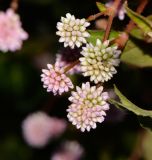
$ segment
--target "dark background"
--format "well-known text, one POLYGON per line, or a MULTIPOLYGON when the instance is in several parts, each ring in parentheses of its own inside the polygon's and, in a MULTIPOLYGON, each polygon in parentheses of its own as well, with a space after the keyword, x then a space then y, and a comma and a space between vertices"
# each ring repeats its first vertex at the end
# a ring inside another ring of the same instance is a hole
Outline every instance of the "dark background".
MULTIPOLYGON (((128 112, 119 112, 112 106, 106 121, 103 123, 98 125, 97 129, 87 133, 82 133, 74 128, 69 121, 67 131, 58 139, 53 141, 42 149, 36 149, 32 148, 26 144, 22 136, 21 123, 28 114, 43 109, 48 109, 50 115, 61 117, 66 119, 66 109, 69 103, 67 99, 69 94, 65 95, 62 97, 54 97, 51 93, 47 93, 43 88, 40 79, 41 69, 45 68, 46 64, 54 62, 55 55, 63 45, 58 43, 58 38, 55 34, 56 30, 56 24, 60 19, 61 16, 65 16, 67 12, 71 13, 80 18, 87 17, 98 12, 94 0, 80 0, 82 1, 72 0, 21 0, 19 6, 18 13, 20 14, 24 29, 29 33, 29 39, 25 42, 21 51, 4 53, 0 53, 0 134, 0 160, 49 160, 51 155, 58 147, 63 140, 76 140, 85 148, 85 156, 81 159, 88 160, 126 160, 134 153, 141 137, 141 132, 144 132, 139 125, 137 117, 128 112)), ((150 68, 144 69, 140 69, 129 66, 122 63, 118 69, 118 74, 109 82, 104 84, 107 89, 112 87, 115 82, 121 91, 133 102, 139 106, 143 106, 148 110, 152 104, 152 72, 150 68)), ((10 1, 4 0, 0 0, 0 9, 5 10, 9 7, 10 1)), ((114 26, 117 30, 121 24, 121 30, 128 21, 127 17, 124 22, 120 22, 116 19, 114 26)), ((80 76, 73 76, 72 78, 76 85, 81 85, 81 80, 85 80, 80 76)), ((150 3, 146 9, 144 15, 150 14, 152 5, 150 3)), ((130 1, 130 5, 133 9, 136 8, 138 1, 130 1)), ((149 158, 145 158, 145 151, 142 155, 142 159, 148 160, 152 160, 152 154, 149 158)), ((152 138, 148 143, 152 142, 152 138)), ((92 26, 94 28, 94 21, 92 26)))

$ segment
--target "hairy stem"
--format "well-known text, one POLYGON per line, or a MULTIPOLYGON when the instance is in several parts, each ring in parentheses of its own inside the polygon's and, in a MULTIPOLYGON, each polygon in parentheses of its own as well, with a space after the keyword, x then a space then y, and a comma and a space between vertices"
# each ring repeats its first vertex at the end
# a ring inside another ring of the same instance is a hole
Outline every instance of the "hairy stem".
POLYGON ((114 18, 118 8, 120 4, 121 0, 115 0, 112 7, 110 9, 111 12, 109 16, 107 25, 105 33, 103 40, 103 42, 108 39, 110 32, 112 24, 114 18))
POLYGON ((105 12, 99 12, 99 13, 92 15, 90 15, 87 19, 87 21, 93 21, 97 19, 99 17, 105 14, 105 12))
POLYGON ((64 69, 64 73, 68 72, 68 71, 78 64, 80 63, 79 60, 79 59, 75 61, 69 65, 64 69))
MULTIPOLYGON (((131 19, 130 21, 126 27, 127 28, 123 31, 125 32, 121 34, 115 41, 115 42, 121 50, 122 49, 125 47, 127 40, 128 42, 129 34, 134 27, 135 26, 133 21, 131 19)), ((137 13, 141 14, 145 8, 148 3, 148 0, 140 0, 140 3, 136 10, 137 13)))
MULTIPOLYGON (((140 0, 140 2, 139 7, 138 5, 136 12, 140 14, 141 14, 148 3, 148 0, 140 0)), ((130 32, 134 27, 134 23, 131 19, 125 30, 125 32, 129 34, 130 32)))

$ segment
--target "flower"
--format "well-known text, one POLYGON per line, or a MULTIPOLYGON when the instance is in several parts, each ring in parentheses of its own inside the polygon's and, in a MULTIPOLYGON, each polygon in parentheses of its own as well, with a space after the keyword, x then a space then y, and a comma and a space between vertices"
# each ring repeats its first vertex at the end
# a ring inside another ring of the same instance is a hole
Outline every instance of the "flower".
POLYGON ((75 124, 77 129, 81 129, 82 132, 86 131, 84 130, 90 131, 91 128, 95 129, 96 127, 96 123, 98 122, 100 123, 104 121, 104 116, 106 116, 106 115, 105 111, 109 109, 109 105, 106 101, 109 97, 107 92, 101 92, 103 91, 103 87, 101 85, 98 89, 95 85, 91 87, 89 82, 82 84, 82 88, 76 87, 77 92, 72 92, 72 96, 68 98, 72 103, 67 110, 68 114, 67 116, 69 120, 70 121, 71 121, 74 126, 75 124))
POLYGON ((68 14, 67 12, 66 17, 61 17, 61 22, 59 22, 57 23, 57 27, 58 31, 55 33, 62 38, 59 39, 59 42, 64 42, 64 47, 70 46, 72 49, 76 46, 79 47, 83 44, 81 43, 86 43, 86 39, 84 38, 88 38, 90 36, 88 32, 86 31, 86 27, 87 27, 91 24, 85 20, 87 19, 76 19, 74 15, 71 15, 69 12, 68 14))
POLYGON ((32 146, 33 147, 35 147, 39 148, 45 146, 51 138, 53 138, 52 139, 61 135, 64 131, 66 127, 66 123, 64 120, 53 117, 49 117, 46 113, 42 112, 39 111, 39 112, 34 113, 27 116, 25 120, 23 121, 22 126, 23 134, 24 138, 28 144, 32 146))
POLYGON ((73 85, 70 79, 70 78, 67 77, 64 73, 64 69, 60 67, 59 63, 58 62, 54 64, 56 65, 54 66, 50 64, 47 64, 48 69, 42 69, 43 74, 42 72, 41 77, 42 77, 41 81, 43 82, 43 87, 46 88, 47 88, 47 92, 53 92, 55 96, 57 94, 61 95, 64 92, 68 92, 70 87, 72 90, 73 86, 73 85))
POLYGON ((117 50, 117 46, 109 46, 109 41, 105 41, 103 44, 98 38, 95 46, 90 43, 85 46, 87 47, 83 47, 83 49, 81 53, 84 57, 79 58, 81 66, 81 71, 82 71, 84 76, 90 76, 90 80, 95 82, 95 83, 108 81, 108 80, 112 78, 113 74, 116 74, 117 72, 115 68, 115 66, 118 66, 120 61, 119 58, 118 58, 121 52, 120 50, 117 50))
POLYGON ((0 50, 4 52, 11 51, 15 51, 21 49, 22 45, 22 41, 27 39, 28 38, 28 34, 22 29, 19 15, 16 14, 12 9, 8 9, 6 12, 6 13, 1 11, 0 14, 0 50))
POLYGON ((62 148, 51 157, 51 160, 76 160, 80 159, 80 156, 81 158, 84 152, 84 149, 82 147, 78 142, 74 141, 66 141, 62 146, 62 148))

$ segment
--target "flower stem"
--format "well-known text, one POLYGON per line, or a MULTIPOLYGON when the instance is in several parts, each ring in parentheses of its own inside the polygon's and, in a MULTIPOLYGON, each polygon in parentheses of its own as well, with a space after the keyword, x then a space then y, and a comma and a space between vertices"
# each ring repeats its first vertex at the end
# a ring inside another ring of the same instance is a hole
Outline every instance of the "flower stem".
POLYGON ((15 11, 17 11, 18 7, 18 4, 19 0, 12 0, 11 5, 10 3, 10 8, 11 8, 15 11))
MULTIPOLYGON (((131 19, 130 21, 126 27, 126 28, 122 34, 115 40, 115 42, 121 50, 122 49, 125 47, 127 40, 128 42, 129 34, 134 27, 135 26, 133 21, 131 19)), ((148 0, 140 0, 140 3, 136 10, 137 13, 140 14, 142 13, 148 3, 148 0)))
POLYGON ((105 14, 105 12, 99 12, 99 13, 92 15, 90 15, 87 19, 87 21, 93 21, 97 19, 99 17, 105 14))
POLYGON ((80 63, 79 60, 79 59, 75 61, 66 67, 65 66, 64 73, 66 73, 67 72, 75 66, 80 63))
MULTIPOLYGON (((137 13, 141 14, 148 3, 148 0, 140 0, 140 3, 136 11, 137 13)), ((130 32, 134 27, 135 26, 133 21, 131 19, 125 30, 125 32, 129 34, 130 32)))
POLYGON ((111 12, 109 16, 107 25, 103 40, 103 42, 108 39, 110 32, 113 20, 115 16, 115 14, 118 8, 121 1, 122 0, 115 0, 111 8, 110 7, 111 11, 111 12))

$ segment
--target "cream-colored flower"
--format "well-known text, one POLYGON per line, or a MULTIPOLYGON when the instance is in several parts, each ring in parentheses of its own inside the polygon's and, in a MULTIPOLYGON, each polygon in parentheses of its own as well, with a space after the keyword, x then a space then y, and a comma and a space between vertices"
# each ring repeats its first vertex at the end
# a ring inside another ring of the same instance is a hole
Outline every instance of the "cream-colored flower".
POLYGON ((84 76, 90 76, 90 80, 95 82, 95 83, 108 81, 109 80, 113 77, 113 74, 117 73, 115 66, 118 66, 120 61, 119 58, 119 56, 121 52, 120 50, 117 50, 117 46, 109 46, 109 41, 105 41, 103 44, 98 38, 95 46, 90 43, 85 46, 87 47, 83 47, 83 49, 81 53, 84 56, 80 58, 79 58, 81 66, 81 71, 82 71, 84 76))
POLYGON ((66 17, 61 17, 61 22, 59 22, 57 23, 57 27, 58 31, 55 33, 59 36, 60 36, 59 42, 64 42, 64 47, 70 46, 72 49, 76 46, 79 47, 84 43, 86 43, 86 38, 88 38, 90 36, 88 32, 86 31, 86 27, 87 27, 91 24, 85 20, 87 19, 76 19, 74 15, 71 15, 69 12, 68 14, 67 12, 66 17))
POLYGON ((96 127, 96 123, 98 122, 100 123, 104 121, 104 116, 106 116, 106 112, 105 111, 109 109, 109 105, 106 101, 109 97, 107 92, 101 92, 103 91, 103 87, 101 85, 98 89, 95 85, 91 87, 89 82, 82 84, 82 88, 77 87, 76 90, 77 90, 76 92, 72 92, 72 96, 68 98, 72 103, 67 110, 68 114, 67 116, 69 120, 70 121, 71 121, 73 125, 76 125, 77 129, 81 129, 82 132, 86 131, 84 130, 90 131, 91 128, 95 129, 96 127))

